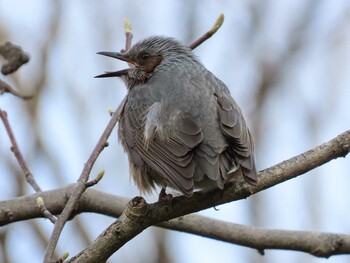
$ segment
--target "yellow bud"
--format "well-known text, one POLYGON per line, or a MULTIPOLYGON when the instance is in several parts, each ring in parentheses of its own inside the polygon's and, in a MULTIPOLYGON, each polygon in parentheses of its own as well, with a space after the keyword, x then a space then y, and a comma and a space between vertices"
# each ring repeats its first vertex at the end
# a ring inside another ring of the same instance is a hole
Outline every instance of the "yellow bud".
POLYGON ((43 198, 39 196, 40 197, 37 197, 36 201, 38 206, 44 206, 44 202, 43 198))
POLYGON ((130 33, 132 32, 132 28, 131 23, 126 17, 124 20, 124 32, 126 33, 130 33))

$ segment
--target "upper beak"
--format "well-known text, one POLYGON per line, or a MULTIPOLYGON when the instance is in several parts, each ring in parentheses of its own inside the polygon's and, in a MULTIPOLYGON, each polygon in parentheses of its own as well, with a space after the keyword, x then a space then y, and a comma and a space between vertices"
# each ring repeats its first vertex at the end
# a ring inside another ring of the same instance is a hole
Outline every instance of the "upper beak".
POLYGON ((130 59, 127 53, 111 52, 97 52, 97 54, 106 56, 114 58, 134 64, 130 59))
MULTIPOLYGON (((126 62, 133 65, 138 66, 136 62, 130 59, 127 53, 109 52, 97 52, 97 54, 106 56, 118 59, 126 62)), ((125 69, 123 70, 112 72, 107 72, 104 74, 99 75, 95 76, 95 78, 114 77, 119 77, 127 74, 129 69, 125 69)))

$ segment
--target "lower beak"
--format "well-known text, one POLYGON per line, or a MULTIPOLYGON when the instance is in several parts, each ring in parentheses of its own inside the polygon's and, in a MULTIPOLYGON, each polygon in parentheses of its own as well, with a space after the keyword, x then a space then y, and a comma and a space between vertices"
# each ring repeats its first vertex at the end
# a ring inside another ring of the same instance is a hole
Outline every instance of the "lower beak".
POLYGON ((130 69, 125 69, 123 70, 111 72, 106 72, 106 73, 95 76, 94 78, 98 78, 115 77, 120 77, 124 75, 127 75, 129 70, 130 69))

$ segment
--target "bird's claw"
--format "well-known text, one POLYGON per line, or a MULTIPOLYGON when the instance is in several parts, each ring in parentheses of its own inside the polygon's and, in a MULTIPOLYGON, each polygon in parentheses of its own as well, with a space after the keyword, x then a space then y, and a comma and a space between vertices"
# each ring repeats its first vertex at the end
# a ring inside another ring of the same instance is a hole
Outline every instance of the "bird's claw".
POLYGON ((172 205, 173 198, 172 194, 168 194, 166 193, 166 189, 164 188, 162 188, 159 194, 158 201, 158 202, 163 203, 167 203, 172 205))

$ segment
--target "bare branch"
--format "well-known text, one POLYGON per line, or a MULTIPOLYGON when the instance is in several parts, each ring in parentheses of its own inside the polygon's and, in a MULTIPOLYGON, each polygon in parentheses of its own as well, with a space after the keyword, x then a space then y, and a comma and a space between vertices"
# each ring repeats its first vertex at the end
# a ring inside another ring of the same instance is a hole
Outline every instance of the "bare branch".
MULTIPOLYGON (((295 177, 313 169, 333 159, 346 156, 350 150, 350 131, 347 131, 328 142, 297 156, 273 166, 259 173, 259 185, 253 189, 247 189, 247 184, 242 181, 230 185, 221 193, 214 191, 210 193, 196 192, 192 198, 180 197, 173 198, 172 208, 158 203, 148 205, 140 196, 130 201, 126 210, 127 199, 90 189, 84 193, 75 208, 74 213, 89 212, 95 212, 120 218, 114 223, 88 248, 68 262, 100 262, 106 259, 126 242, 149 226, 154 224, 161 227, 194 234, 257 249, 261 252, 266 249, 285 249, 306 252, 319 257, 327 257, 340 254, 350 254, 350 235, 300 231, 271 230, 235 224, 195 215, 184 215, 227 202, 246 198, 250 195, 295 177), (183 217, 170 220, 178 216, 183 217)), ((0 226, 13 222, 43 216, 37 211, 33 211, 32 204, 39 195, 45 198, 47 207, 54 213, 59 213, 64 207, 67 196, 74 194, 75 189, 74 185, 63 188, 22 197, 7 201, 0 201, 0 226)))
POLYGON ((65 224, 70 217, 73 210, 83 192, 87 189, 86 183, 89 179, 89 175, 94 164, 99 155, 107 145, 106 143, 114 127, 119 119, 119 110, 113 113, 112 117, 100 138, 97 143, 90 156, 85 164, 77 183, 74 188, 74 191, 70 197, 66 205, 55 224, 55 226, 45 253, 44 262, 52 262, 52 258, 61 232, 65 224))
MULTIPOLYGON (((73 211, 75 206, 84 192, 90 185, 88 181, 91 170, 97 158, 104 148, 108 146, 108 142, 107 141, 114 127, 119 120, 121 111, 126 101, 126 96, 122 101, 118 107, 116 111, 111 114, 111 119, 104 131, 93 151, 84 167, 84 168, 78 180, 78 184, 75 186, 75 190, 73 194, 69 199, 58 220, 57 220, 47 248, 45 254, 44 258, 44 262, 51 262, 56 247, 58 242, 59 237, 62 231, 65 224, 70 217, 73 211)), ((129 21, 125 20, 124 26, 126 37, 126 52, 130 47, 132 38, 131 25, 129 21)))
MULTIPOLYGON (((182 217, 174 219, 158 224, 160 227, 203 236, 234 244, 245 246, 257 249, 261 251, 265 249, 286 249, 306 252, 321 257, 327 257, 338 254, 350 254, 350 235, 301 231, 272 230, 241 225, 213 219, 197 215, 187 215, 182 217)), ((128 199, 91 189, 88 189, 82 196, 74 213, 89 212, 95 212, 110 216, 117 217, 121 215, 127 204, 128 199)), ((0 226, 13 222, 21 220, 25 220, 43 216, 38 211, 32 209, 33 205, 39 194, 35 194, 6 201, 0 201, 0 226), (5 210, 12 213, 12 220, 5 216, 5 210)), ((47 207, 54 213, 59 213, 63 208, 67 200, 66 198, 71 195, 74 190, 73 185, 68 187, 40 193, 45 198, 47 207)))
POLYGON ((20 94, 20 92, 14 89, 8 84, 2 80, 0 78, 0 95, 1 95, 5 93, 9 93, 13 94, 13 95, 26 100, 26 99, 30 99, 34 96, 32 95, 24 95, 20 94))
POLYGON ((124 20, 124 30, 126 38, 125 47, 125 49, 122 49, 121 52, 126 52, 131 48, 133 35, 132 30, 131 22, 126 18, 124 20))
POLYGON ((196 48, 208 39, 213 36, 222 25, 224 21, 224 14, 220 14, 215 23, 213 27, 207 32, 195 41, 190 45, 188 46, 192 49, 194 49, 196 48))
POLYGON ((34 178, 34 177, 27 164, 19 148, 16 140, 11 127, 8 120, 6 112, 0 109, 0 117, 3 123, 8 135, 12 145, 11 150, 14 154, 16 158, 18 163, 22 170, 27 181, 37 193, 42 191, 41 189, 34 178))
MULTIPOLYGON (((0 109, 0 117, 4 125, 12 145, 11 150, 14 154, 16 158, 18 163, 22 170, 27 182, 29 183, 36 192, 40 192, 42 191, 40 187, 36 181, 25 160, 19 148, 11 127, 7 117, 7 113, 4 111, 0 109)), ((49 211, 45 206, 43 200, 38 197, 37 204, 39 208, 43 215, 47 218, 53 223, 54 223, 56 219, 49 211)))
MULTIPOLYGON (((173 208, 157 204, 147 205, 150 212, 154 213, 149 224, 165 221, 170 218, 193 212, 229 201, 228 196, 232 200, 238 200, 299 175, 317 167, 333 159, 344 156, 350 151, 350 130, 331 140, 313 149, 260 172, 259 177, 259 185, 253 189, 247 190, 246 185, 243 181, 228 187, 224 190, 222 200, 219 193, 215 192, 208 194, 196 193, 192 198, 179 197, 173 199, 173 208)), ((174 224, 180 230, 246 246, 256 248, 260 250, 273 248, 298 250, 310 253, 316 256, 326 257, 338 254, 350 254, 350 245, 349 236, 337 234, 321 234, 309 232, 298 232, 294 235, 295 231, 263 230, 268 232, 259 232, 262 236, 266 236, 264 244, 255 238, 248 243, 244 236, 249 235, 250 231, 259 231, 259 229, 227 223, 230 227, 230 232, 223 231, 215 224, 207 228, 207 233, 189 226, 190 222, 186 221, 187 216, 167 223, 161 223, 160 226, 175 229, 174 224), (278 246, 278 239, 283 236, 286 241, 278 246), (296 240, 301 241, 299 245, 295 245, 296 240), (330 244, 334 244, 332 250, 330 244), (227 237, 229 232, 231 237, 227 237), (320 247, 321 242, 324 246, 320 247)), ((0 202, 0 225, 8 224, 15 221, 42 216, 39 211, 31 209, 35 206, 36 199, 39 195, 44 198, 48 209, 53 213, 59 213, 63 209, 67 196, 73 195, 76 187, 70 186, 65 188, 41 193, 0 202)), ((96 212, 117 217, 121 214, 127 203, 126 199, 89 189, 82 197, 76 207, 74 213, 84 212, 96 212)), ((140 225, 145 228, 145 221, 140 225)), ((100 243, 99 239, 94 242, 100 243)))
MULTIPOLYGON (((98 262, 107 260, 113 253, 123 246, 126 242, 134 237, 148 227, 155 224, 217 205, 244 198, 285 181, 298 176, 335 158, 346 156, 349 152, 350 138, 350 131, 347 131, 334 139, 300 155, 278 164, 259 173, 259 184, 255 187, 251 187, 240 178, 235 184, 230 184, 222 191, 217 190, 209 193, 197 192, 190 198, 182 196, 174 198, 171 206, 162 205, 161 203, 147 204, 145 200, 141 197, 136 197, 131 200, 121 216, 96 239, 92 245, 84 250, 68 262, 98 262)), ((319 247, 312 254, 319 256, 328 256, 341 253, 343 248, 341 239, 335 239, 332 243, 333 245, 331 251, 328 247, 323 250, 319 247)), ((310 252, 310 248, 304 250, 310 252)))
POLYGON ((40 211, 44 217, 49 219, 53 224, 56 222, 57 218, 51 214, 51 213, 46 207, 43 199, 40 195, 36 200, 37 201, 37 205, 40 210, 40 211))
MULTIPOLYGON (((95 185, 103 178, 105 171, 106 170, 103 170, 99 172, 95 179, 92 180, 85 183, 86 188, 87 187, 91 187, 95 185)), ((107 145, 109 144, 104 144, 107 145)), ((107 147, 106 145, 105 147, 107 147)))
POLYGON ((298 251, 308 253, 317 257, 322 257, 327 258, 334 255, 345 254, 350 254, 350 235, 305 231, 294 231, 270 229, 265 229, 258 227, 254 227, 222 221, 198 215, 188 215, 158 224, 162 227, 183 232, 195 234, 201 236, 256 249, 263 255, 265 249, 278 249, 298 251))

